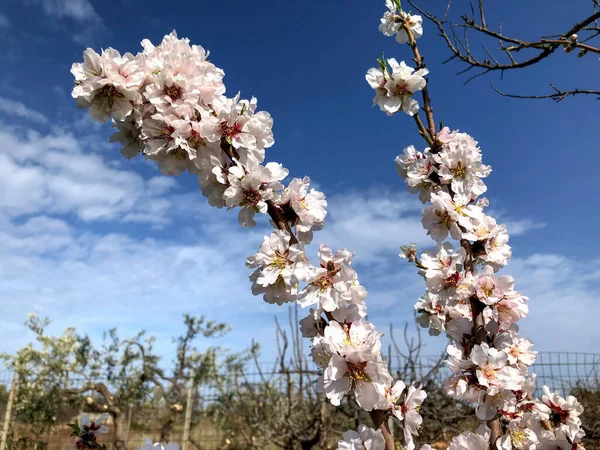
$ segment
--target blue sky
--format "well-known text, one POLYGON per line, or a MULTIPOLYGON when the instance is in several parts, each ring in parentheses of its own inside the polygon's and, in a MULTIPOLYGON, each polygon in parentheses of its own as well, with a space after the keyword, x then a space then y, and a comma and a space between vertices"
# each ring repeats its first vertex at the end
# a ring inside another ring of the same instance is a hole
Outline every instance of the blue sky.
MULTIPOLYGON (((276 143, 266 158, 282 162, 294 176, 309 175, 328 196, 330 216, 327 227, 315 239, 334 248, 347 247, 355 252, 360 279, 369 291, 370 319, 385 331, 390 321, 399 326, 412 318, 412 307, 423 288, 422 281, 405 262, 396 257, 398 245, 413 242, 430 245, 420 224, 420 203, 406 192, 392 160, 408 144, 422 146, 411 119, 401 114, 390 118, 371 106, 373 94, 363 76, 382 52, 399 60, 409 58, 408 50, 376 31, 385 3, 360 0, 295 2, 278 0, 211 2, 112 0, 5 0, 0 6, 0 309, 0 351, 12 351, 30 340, 22 325, 29 311, 52 318, 55 333, 70 325, 97 338, 106 329, 116 325, 126 335, 143 328, 158 337, 157 348, 168 357, 172 352, 171 336, 180 331, 181 315, 188 312, 231 323, 233 332, 218 343, 237 350, 248 346, 253 336, 264 345, 264 360, 273 359, 273 314, 285 319, 288 312, 251 295, 244 261, 260 245, 265 226, 249 231, 238 227, 235 213, 212 209, 206 204, 192 175, 164 179, 149 162, 121 160, 117 147, 107 142, 111 127, 96 125, 72 102, 70 66, 87 46, 137 52, 144 37, 156 42, 173 29, 211 51, 211 60, 225 71, 228 93, 259 97, 259 107, 273 114, 276 143)), ((492 82, 505 91, 544 94, 550 81, 562 88, 598 88, 598 58, 560 54, 528 70, 479 78, 464 87, 458 64, 441 65, 449 53, 428 23, 420 44, 430 71, 430 90, 437 120, 473 135, 481 144, 485 162, 494 168, 487 182, 492 209, 509 227, 514 258, 505 272, 515 276, 517 288, 530 297, 531 316, 522 322, 522 332, 536 341, 537 350, 600 351, 600 335, 594 321, 600 311, 597 178, 597 100, 577 97, 555 105, 552 101, 521 101, 499 97, 489 88, 492 82)), ((489 23, 504 22, 504 30, 528 38, 564 31, 590 11, 589 1, 575 0, 568 9, 547 7, 547 0, 510 1, 488 11, 489 23)), ((444 338, 426 339, 426 353, 434 353, 444 346, 444 338)), ((468 2, 456 1, 455 8, 461 12, 468 2)))

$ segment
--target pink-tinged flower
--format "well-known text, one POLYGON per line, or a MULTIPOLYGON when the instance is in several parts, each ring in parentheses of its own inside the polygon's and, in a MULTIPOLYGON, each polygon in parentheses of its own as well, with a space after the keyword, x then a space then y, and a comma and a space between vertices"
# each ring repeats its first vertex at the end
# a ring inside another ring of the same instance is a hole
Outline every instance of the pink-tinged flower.
POLYGON ((463 276, 462 269, 466 256, 465 249, 461 247, 455 252, 451 243, 447 242, 443 244, 438 244, 434 250, 424 252, 421 256, 421 265, 424 267, 421 272, 425 277, 427 287, 431 292, 439 294, 446 299, 452 297, 463 276))
POLYGON ((488 394, 492 396, 503 390, 520 390, 524 381, 523 376, 518 369, 511 367, 507 365, 507 354, 492 347, 485 343, 473 347, 470 357, 474 365, 477 366, 476 372, 477 380, 479 384, 488 388, 488 394))
POLYGON ((338 441, 338 450, 385 450, 385 439, 381 431, 370 428, 363 424, 360 424, 358 428, 358 432, 353 430, 346 431, 342 436, 342 440, 338 441))
POLYGON ((88 48, 84 54, 84 63, 80 65, 76 64, 71 68, 76 80, 71 96, 76 99, 79 108, 90 108, 90 114, 93 119, 102 123, 108 121, 112 114, 117 121, 123 121, 133 111, 133 105, 141 103, 141 95, 139 91, 145 77, 144 56, 139 54, 137 56, 127 53, 121 56, 119 52, 109 47, 100 56, 88 48))
POLYGON ((503 329, 508 329, 510 326, 528 315, 529 308, 526 302, 529 298, 516 291, 512 291, 505 294, 503 298, 495 305, 496 313, 496 320, 501 324, 503 329))
POLYGON ((472 220, 480 217, 482 213, 480 208, 473 205, 469 205, 464 197, 457 197, 453 198, 446 192, 441 191, 431 193, 431 204, 424 208, 421 222, 430 236, 437 242, 443 242, 447 237, 449 233, 453 239, 459 240, 463 238, 463 229, 468 232, 472 227, 472 220))
POLYGON ((414 194, 418 194, 420 199, 424 203, 430 200, 431 192, 441 189, 438 183, 433 181, 437 171, 436 164, 428 148, 424 153, 418 152, 413 146, 405 147, 403 154, 396 157, 395 161, 399 175, 406 180, 407 187, 409 192, 414 194))
POLYGON ((429 334, 436 336, 445 330, 445 325, 447 317, 445 300, 444 302, 438 295, 428 292, 419 298, 414 307, 418 314, 416 320, 423 328, 429 328, 429 334))
POLYGON ((225 190, 224 195, 225 202, 228 207, 232 208, 237 206, 241 207, 238 218, 240 224, 244 227, 253 228, 256 224, 253 218, 256 213, 267 213, 268 207, 266 201, 272 198, 275 190, 281 190, 283 186, 280 181, 284 179, 288 174, 288 170, 284 168, 280 164, 272 162, 264 166, 255 163, 250 165, 249 161, 244 167, 240 164, 233 166, 229 169, 228 179, 229 187, 225 190))
POLYGON ((514 279, 510 276, 505 275, 495 278, 492 267, 486 266, 480 275, 478 275, 476 283, 476 290, 477 298, 483 303, 487 305, 495 305, 503 299, 505 295, 513 292, 514 284, 514 279))
POLYGON ((392 380, 388 372, 386 363, 377 355, 366 353, 355 352, 343 357, 337 354, 333 354, 323 375, 323 386, 326 395, 334 406, 339 406, 342 399, 350 390, 354 391, 357 402, 362 409, 369 411, 375 407, 380 399, 376 384, 389 384, 392 380))
POLYGON ((532 350, 533 342, 526 338, 519 337, 516 326, 516 324, 513 329, 498 335, 495 340, 495 346, 507 354, 507 360, 509 364, 520 367, 524 366, 525 372, 527 367, 533 365, 537 356, 537 352, 532 350))
POLYGON ((270 115, 265 111, 255 112, 257 104, 256 97, 249 100, 239 100, 239 94, 232 99, 221 98, 213 102, 213 111, 206 112, 203 116, 202 134, 209 142, 220 142, 223 138, 236 149, 243 148, 249 150, 257 162, 262 162, 264 158, 264 150, 274 144, 272 129, 273 121, 270 115))
POLYGON ((265 236, 264 241, 257 253, 247 259, 246 266, 257 269, 249 276, 252 283, 252 291, 254 295, 264 294, 263 297, 266 302, 280 305, 286 302, 296 301, 298 280, 294 273, 297 263, 301 261, 304 254, 304 247, 302 243, 290 245, 290 235, 284 230, 274 230, 270 236, 265 236))
POLYGON ((534 408, 535 410, 543 420, 549 420, 556 427, 562 430, 570 440, 575 441, 580 432, 581 424, 581 420, 579 416, 583 413, 583 407, 574 396, 569 396, 565 399, 561 397, 557 392, 551 393, 548 387, 544 386, 541 401, 536 400, 534 408))
POLYGON ((491 168, 482 164, 481 152, 475 140, 467 134, 456 131, 450 132, 446 128, 438 135, 438 139, 442 142, 442 150, 433 156, 439 165, 438 174, 442 184, 449 184, 452 190, 455 194, 464 196, 471 200, 484 193, 487 189, 481 178, 487 177, 491 171, 491 168))
POLYGON ((354 352, 366 352, 376 354, 380 354, 381 344, 380 339, 382 335, 378 333, 374 325, 366 320, 361 319, 350 323, 346 322, 342 323, 331 321, 324 331, 324 337, 329 341, 332 351, 344 356, 354 352))
POLYGON ((334 254, 326 245, 321 245, 319 249, 319 257, 320 267, 305 265, 296 274, 301 281, 305 281, 309 284, 298 294, 298 301, 302 307, 318 304, 327 312, 345 308, 348 303, 362 302, 366 296, 366 291, 358 283, 358 277, 354 269, 350 266, 353 254, 346 249, 339 250, 334 254))

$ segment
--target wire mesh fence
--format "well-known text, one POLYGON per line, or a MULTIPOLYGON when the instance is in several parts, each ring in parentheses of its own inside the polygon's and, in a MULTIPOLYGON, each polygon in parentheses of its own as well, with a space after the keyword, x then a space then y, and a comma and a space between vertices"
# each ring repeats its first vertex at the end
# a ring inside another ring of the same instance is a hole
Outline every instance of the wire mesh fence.
MULTIPOLYGON (((228 422, 227 411, 249 404, 253 408, 268 408, 267 401, 276 401, 279 395, 316 396, 316 385, 320 372, 313 368, 292 369, 282 367, 274 363, 250 364, 236 373, 229 373, 218 382, 209 381, 193 386, 190 407, 191 427, 189 431, 189 445, 186 450, 197 448, 193 443, 198 443, 206 450, 234 448, 229 445, 242 439, 234 425, 228 422)), ((557 390, 566 396, 577 387, 596 391, 600 390, 600 354, 555 352, 540 352, 532 369, 536 374, 536 394, 541 395, 542 386, 547 385, 551 391, 557 390)), ((152 407, 145 407, 141 404, 133 404, 123 407, 125 447, 132 449, 143 444, 144 437, 159 438, 169 420, 169 435, 173 441, 182 442, 185 424, 183 411, 187 402, 185 397, 178 400, 180 405, 155 402, 146 402, 152 407), (171 414, 175 406, 181 414, 171 414)), ((405 380, 429 378, 439 382, 450 374, 448 370, 440 361, 439 357, 422 356, 413 361, 406 361, 401 358, 391 358, 390 365, 392 373, 405 380)), ((92 390, 80 392, 84 399, 79 406, 62 413, 49 433, 41 438, 47 445, 47 450, 56 450, 70 448, 69 430, 66 424, 85 411, 85 397, 95 395, 92 390)), ((0 371, 0 419, 4 424, 9 394, 15 377, 12 371, 0 371)), ((64 388, 75 389, 85 388, 87 379, 70 375, 65 381, 64 388)), ((23 435, 28 435, 27 425, 18 421, 18 414, 14 414, 10 421, 11 429, 23 435)), ((268 412, 256 411, 259 416, 268 412)), ((93 380, 108 384, 107 380, 93 380)), ((109 435, 105 437, 109 442, 113 437, 109 435)))

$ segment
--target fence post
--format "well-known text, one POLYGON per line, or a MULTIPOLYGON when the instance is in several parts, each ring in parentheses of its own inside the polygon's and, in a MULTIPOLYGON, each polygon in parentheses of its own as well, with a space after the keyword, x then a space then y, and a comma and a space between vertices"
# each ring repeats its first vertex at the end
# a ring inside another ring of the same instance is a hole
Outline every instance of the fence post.
POLYGON ((182 446, 182 450, 188 450, 188 446, 192 413, 193 405, 193 395, 195 373, 194 369, 191 369, 187 394, 185 418, 183 433, 182 446))
POLYGON ((5 414, 2 432, 0 439, 0 450, 7 450, 7 441, 10 424, 11 416, 18 383, 18 372, 14 372, 14 374, 5 414))

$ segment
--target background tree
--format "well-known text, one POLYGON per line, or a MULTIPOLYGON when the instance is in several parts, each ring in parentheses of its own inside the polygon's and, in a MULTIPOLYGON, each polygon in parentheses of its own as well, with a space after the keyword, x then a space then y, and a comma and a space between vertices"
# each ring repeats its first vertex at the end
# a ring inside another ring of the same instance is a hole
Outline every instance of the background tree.
POLYGON ((50 321, 30 315, 25 325, 35 334, 38 345, 30 344, 18 351, 15 356, 3 355, 8 367, 18 373, 20 381, 18 387, 15 405, 15 421, 26 425, 28 429, 38 440, 57 423, 64 423, 58 412, 73 414, 84 410, 95 413, 109 413, 112 420, 113 443, 114 449, 125 449, 132 407, 141 413, 151 411, 154 424, 158 419, 161 441, 169 440, 174 422, 183 410, 185 386, 193 369, 197 383, 207 377, 215 364, 216 347, 210 347, 203 352, 199 351, 194 342, 199 337, 220 337, 229 330, 227 324, 208 321, 203 317, 193 317, 186 314, 184 318, 185 332, 173 340, 178 344, 172 370, 167 371, 160 363, 162 359, 152 351, 154 338, 142 331, 127 339, 120 338, 115 328, 105 333, 102 345, 96 348, 89 337, 78 335, 73 327, 68 328, 59 336, 51 336, 46 331, 50 321))

